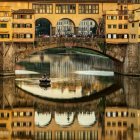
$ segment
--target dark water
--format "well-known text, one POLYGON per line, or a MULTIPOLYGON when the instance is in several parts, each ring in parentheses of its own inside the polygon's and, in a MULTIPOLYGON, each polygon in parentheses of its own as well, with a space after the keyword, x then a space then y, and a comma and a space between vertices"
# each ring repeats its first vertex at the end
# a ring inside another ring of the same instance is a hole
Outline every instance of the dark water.
POLYGON ((140 140, 140 92, 140 79, 135 77, 123 77, 117 76, 112 72, 113 64, 110 60, 102 56, 77 54, 59 54, 55 55, 51 54, 42 53, 33 55, 16 65, 16 77, 4 77, 0 79, 0 108, 0 139, 13 140, 27 139, 34 140, 140 140), (51 81, 49 85, 40 85, 39 80, 45 72, 51 81))

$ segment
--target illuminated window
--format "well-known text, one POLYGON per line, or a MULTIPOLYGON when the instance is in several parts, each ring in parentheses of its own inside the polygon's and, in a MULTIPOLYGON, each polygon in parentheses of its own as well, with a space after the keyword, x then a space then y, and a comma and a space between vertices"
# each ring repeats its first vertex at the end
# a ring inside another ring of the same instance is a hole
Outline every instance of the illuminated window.
POLYGON ((49 14, 53 13, 53 8, 52 4, 33 4, 32 8, 35 10, 35 13, 39 13, 44 14, 45 13, 49 14))
POLYGON ((76 5, 74 4, 56 4, 55 10, 56 14, 75 14, 76 12, 76 5))
POLYGON ((79 4, 79 14, 98 14, 99 12, 99 5, 97 4, 79 4))
POLYGON ((23 116, 23 112, 20 112, 20 116, 23 116))
MULTIPOLYGON (((111 38, 111 34, 107 34, 107 38, 111 38)), ((109 111, 108 114, 110 113, 109 111)))
POLYGON ((0 38, 10 38, 10 35, 8 34, 0 34, 0 38))

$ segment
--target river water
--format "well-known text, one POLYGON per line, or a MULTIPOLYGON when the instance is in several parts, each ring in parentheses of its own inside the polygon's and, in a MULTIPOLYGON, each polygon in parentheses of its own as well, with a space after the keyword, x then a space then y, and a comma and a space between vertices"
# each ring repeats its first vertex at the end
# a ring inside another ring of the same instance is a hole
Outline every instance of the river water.
POLYGON ((52 54, 45 52, 41 52, 30 56, 17 64, 16 65, 16 76, 12 77, 1 77, 0 82, 1 95, 0 126, 0 139, 15 139, 50 140, 136 140, 140 139, 140 86, 140 79, 137 77, 124 77, 114 74, 113 69, 113 62, 109 59, 103 56, 78 53, 69 53, 71 54, 63 53, 52 54), (43 74, 46 74, 51 80, 50 84, 44 85, 40 84, 39 80, 40 80, 43 74))

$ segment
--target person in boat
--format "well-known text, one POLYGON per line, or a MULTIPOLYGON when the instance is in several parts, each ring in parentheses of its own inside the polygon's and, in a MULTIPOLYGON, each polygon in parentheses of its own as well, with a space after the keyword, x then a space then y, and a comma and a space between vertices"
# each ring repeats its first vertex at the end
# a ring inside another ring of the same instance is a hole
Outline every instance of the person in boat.
POLYGON ((45 74, 41 77, 43 78, 39 81, 43 82, 47 81, 45 82, 50 82, 49 76, 48 78, 46 74, 45 74))

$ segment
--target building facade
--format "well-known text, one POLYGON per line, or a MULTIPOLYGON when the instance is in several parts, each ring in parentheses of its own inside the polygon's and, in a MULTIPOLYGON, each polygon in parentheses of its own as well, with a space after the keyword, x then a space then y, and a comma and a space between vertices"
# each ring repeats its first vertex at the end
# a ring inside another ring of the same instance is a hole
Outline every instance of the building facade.
MULTIPOLYGON (((6 0, 8 1, 0 2, 0 3, 4 8, 3 9, 8 7, 9 12, 13 11, 12 12, 13 16, 10 16, 10 19, 6 26, 2 24, 2 27, 0 25, 0 30, 4 30, 2 28, 5 28, 5 33, 1 31, 0 34, 3 34, 0 38, 6 38, 1 40, 4 41, 4 40, 9 41, 11 38, 15 42, 22 42, 26 41, 33 42, 36 34, 36 37, 44 36, 61 35, 77 34, 87 36, 87 35, 94 36, 98 34, 104 34, 99 31, 100 25, 100 21, 104 18, 105 25, 103 25, 105 29, 104 35, 107 43, 127 43, 135 40, 135 36, 134 31, 131 27, 132 22, 136 22, 136 20, 129 22, 130 15, 136 15, 137 21, 139 20, 138 11, 140 1, 138 0, 133 1, 129 0, 128 1, 114 0, 115 1, 107 0, 102 0, 98 1, 96 0, 92 0, 84 1, 86 0, 58 1, 49 1, 47 0, 43 2, 41 1, 35 1, 33 0, 29 1, 23 0, 25 1, 11 0, 13 1, 6 0), (12 21, 13 25, 10 27, 12 21), (7 29, 9 33, 6 33, 7 29)), ((139 24, 135 25, 139 28, 139 24)), ((138 37, 138 32, 137 35, 138 37)))
POLYGON ((11 42, 12 40, 12 28, 11 27, 12 23, 11 8, 10 6, 3 6, 5 7, 1 6, 0 7, 0 43, 2 41, 3 42, 7 41, 11 42))
POLYGON ((13 34, 13 41, 16 42, 33 42, 35 38, 35 31, 34 16, 34 10, 30 9, 18 9, 20 10, 16 10, 12 12, 12 16, 13 20, 12 24, 13 34))

